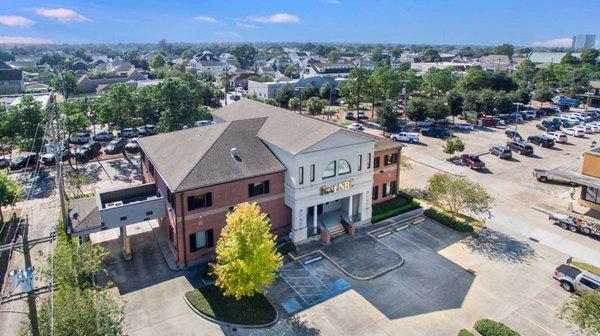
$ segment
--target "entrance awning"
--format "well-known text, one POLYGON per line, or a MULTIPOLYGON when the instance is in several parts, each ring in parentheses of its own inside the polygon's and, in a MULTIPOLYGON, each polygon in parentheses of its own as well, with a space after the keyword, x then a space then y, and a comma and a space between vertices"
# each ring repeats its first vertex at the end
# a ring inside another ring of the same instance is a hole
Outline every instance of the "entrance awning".
POLYGON ((592 187, 600 189, 600 178, 598 178, 582 174, 580 172, 564 168, 557 168, 547 171, 547 174, 562 178, 581 185, 592 187))

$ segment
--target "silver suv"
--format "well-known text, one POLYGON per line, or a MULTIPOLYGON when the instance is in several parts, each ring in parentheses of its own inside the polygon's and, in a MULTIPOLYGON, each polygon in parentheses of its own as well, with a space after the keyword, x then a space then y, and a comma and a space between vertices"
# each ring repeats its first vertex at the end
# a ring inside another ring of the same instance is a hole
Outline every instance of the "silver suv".
POLYGON ((556 268, 553 274, 553 278, 559 281, 562 288, 570 292, 576 291, 583 292, 592 292, 600 290, 600 276, 591 273, 566 264, 563 264, 556 268))

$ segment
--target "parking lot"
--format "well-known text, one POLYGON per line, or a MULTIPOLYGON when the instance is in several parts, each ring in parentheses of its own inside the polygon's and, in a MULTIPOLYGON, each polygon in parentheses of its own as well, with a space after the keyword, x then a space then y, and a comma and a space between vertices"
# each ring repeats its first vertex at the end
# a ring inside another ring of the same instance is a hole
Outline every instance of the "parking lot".
MULTIPOLYGON (((600 265, 600 240, 563 230, 550 224, 547 213, 554 209, 566 210, 571 199, 568 185, 538 182, 532 175, 533 168, 552 169, 558 167, 572 167, 576 169, 581 165, 583 153, 590 148, 592 141, 600 142, 600 134, 587 134, 582 138, 568 136, 568 143, 558 143, 552 148, 543 148, 534 144, 534 155, 526 156, 514 152, 511 160, 502 159, 487 153, 490 147, 496 145, 505 145, 507 140, 504 132, 508 129, 515 129, 514 125, 501 128, 483 128, 468 132, 454 132, 466 145, 463 153, 478 154, 486 166, 485 170, 477 171, 447 161, 448 155, 442 152, 445 140, 421 136, 421 144, 408 144, 402 152, 410 158, 413 169, 405 172, 401 180, 401 187, 405 189, 416 189, 421 190, 426 187, 427 179, 435 173, 440 171, 468 177, 484 186, 496 200, 491 217, 487 222, 491 227, 503 227, 526 237, 532 237, 549 246, 553 247, 566 254, 588 262, 600 265)), ((524 138, 542 133, 536 126, 540 119, 517 124, 517 130, 524 138)))

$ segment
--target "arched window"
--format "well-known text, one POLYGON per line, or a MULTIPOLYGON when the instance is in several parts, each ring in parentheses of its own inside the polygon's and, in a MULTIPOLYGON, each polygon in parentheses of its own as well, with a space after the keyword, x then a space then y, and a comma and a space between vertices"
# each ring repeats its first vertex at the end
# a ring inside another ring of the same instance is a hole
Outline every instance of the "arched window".
POLYGON ((334 177, 336 174, 336 160, 332 161, 327 165, 323 174, 323 179, 328 178, 334 177))
POLYGON ((344 160, 345 159, 341 159, 339 160, 338 169, 338 175, 340 175, 347 174, 351 172, 351 169, 349 164, 348 161, 344 160))

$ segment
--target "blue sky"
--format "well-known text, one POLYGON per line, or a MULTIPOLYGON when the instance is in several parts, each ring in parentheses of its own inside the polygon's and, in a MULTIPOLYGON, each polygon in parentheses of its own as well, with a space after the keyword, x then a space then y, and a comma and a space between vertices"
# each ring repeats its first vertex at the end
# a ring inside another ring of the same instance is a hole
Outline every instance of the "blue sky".
POLYGON ((570 38, 577 33, 599 33, 600 3, 594 1, 516 0, 489 1, 485 0, 307 0, 186 0, 98 0, 94 2, 61 0, 57 1, 0 0, 0 43, 25 41, 34 43, 48 41, 56 43, 119 42, 155 42, 162 38, 172 42, 303 41, 426 44, 464 44, 493 45, 507 42, 523 46, 542 45, 555 46, 563 45, 570 46, 570 38))

